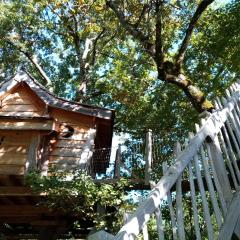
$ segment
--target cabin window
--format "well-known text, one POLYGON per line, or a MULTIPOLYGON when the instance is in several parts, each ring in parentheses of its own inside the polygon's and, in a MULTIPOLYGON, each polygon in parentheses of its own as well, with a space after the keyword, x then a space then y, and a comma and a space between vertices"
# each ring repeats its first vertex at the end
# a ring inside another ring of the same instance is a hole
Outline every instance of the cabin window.
POLYGON ((61 137, 66 138, 70 138, 74 133, 74 128, 71 126, 66 124, 62 124, 60 127, 60 133, 59 133, 61 137))

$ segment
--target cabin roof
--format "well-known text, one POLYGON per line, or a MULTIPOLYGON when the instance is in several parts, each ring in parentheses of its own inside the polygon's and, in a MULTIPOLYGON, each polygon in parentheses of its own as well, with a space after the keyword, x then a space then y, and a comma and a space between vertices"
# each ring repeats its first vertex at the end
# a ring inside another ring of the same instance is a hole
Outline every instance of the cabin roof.
POLYGON ((26 83, 37 95, 40 99, 42 99, 45 104, 52 107, 63 109, 69 111, 77 112, 82 114, 99 118, 113 121, 114 117, 114 110, 89 105, 67 100, 64 99, 56 96, 50 92, 36 80, 31 76, 28 74, 24 72, 20 72, 11 79, 7 81, 1 83, 0 88, 0 97, 9 91, 16 86, 21 83, 26 83))

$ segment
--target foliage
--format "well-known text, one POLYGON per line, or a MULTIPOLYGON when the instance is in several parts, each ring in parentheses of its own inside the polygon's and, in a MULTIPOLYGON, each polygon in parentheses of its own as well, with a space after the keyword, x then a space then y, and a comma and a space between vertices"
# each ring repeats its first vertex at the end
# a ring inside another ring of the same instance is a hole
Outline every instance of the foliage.
MULTIPOLYGON (((204 11, 194 27, 183 61, 178 64, 178 55, 189 24, 197 8, 202 1, 177 1, 173 0, 161 1, 139 1, 135 0, 129 1, 120 0, 116 1, 91 0, 87 1, 69 0, 15 0, 13 1, 0 1, 0 79, 4 80, 14 74, 21 65, 46 86, 53 89, 54 93, 60 96, 106 107, 114 108, 117 112, 115 127, 116 131, 128 131, 132 137, 138 139, 144 136, 146 129, 152 129, 161 143, 161 157, 155 163, 153 177, 158 179, 162 172, 160 162, 171 159, 173 144, 178 140, 183 141, 189 131, 193 131, 198 118, 198 112, 192 107, 188 89, 175 83, 181 73, 186 77, 188 85, 200 88, 207 98, 211 100, 223 94, 225 89, 233 82, 240 73, 239 45, 240 39, 240 24, 239 20, 240 0, 235 0, 220 8, 216 8, 214 3, 204 11), (153 56, 147 44, 152 43, 158 51, 158 55, 153 56), (156 2, 163 2, 160 17, 156 13, 156 2), (169 82, 167 77, 168 69, 174 76, 173 82, 169 82), (161 32, 156 24, 161 18, 161 32), (118 13, 122 13, 124 17, 120 19, 118 13), (117 4, 114 12, 113 1, 117 4)), ((124 184, 114 187, 110 185, 98 185, 82 172, 64 173, 59 174, 53 171, 48 177, 40 177, 35 172, 29 175, 29 183, 36 192, 48 192, 46 204, 52 208, 58 208, 72 213, 82 214, 97 221, 100 226, 104 224, 96 213, 96 204, 118 207, 123 207, 123 188, 124 184), (71 175, 71 182, 67 179, 71 175)), ((141 169, 135 168, 136 174, 142 174, 141 169)), ((168 214, 166 207, 164 215, 168 214)), ((111 219, 111 215, 105 219, 111 219)))
MULTIPOLYGON (((184 137, 187 131, 194 129, 193 124, 198 117, 197 113, 191 106, 183 91, 178 86, 169 84, 159 77, 154 59, 148 54, 139 40, 126 30, 112 9, 103 0, 93 1, 57 0, 51 1, 23 0, 1 2, 0 27, 1 34, 0 47, 0 64, 3 79, 13 74, 19 65, 23 66, 40 81, 53 89, 56 94, 72 99, 76 98, 85 83, 87 86, 85 102, 113 108, 117 110, 115 127, 117 131, 129 131, 138 137, 143 135, 146 129, 150 128, 160 136, 170 145, 180 136, 184 137), (51 80, 50 85, 45 84, 45 80, 32 62, 33 57, 51 80)), ((209 7, 199 20, 199 24, 196 25, 182 67, 183 72, 196 86, 200 87, 208 98, 213 99, 215 95, 221 94, 239 72, 238 67, 238 51, 239 27, 237 15, 240 1, 235 0, 226 7, 216 9, 209 7)), ((185 33, 189 22, 200 1, 166 1, 163 6, 162 19, 162 42, 165 61, 173 62, 185 33)), ((118 1, 118 11, 124 9, 127 21, 147 36, 152 43, 156 40, 156 14, 153 1, 148 6, 149 1, 118 1)))
POLYGON ((37 172, 32 172, 27 175, 27 183, 35 193, 45 193, 46 197, 39 203, 48 207, 53 210, 61 211, 76 217, 80 217, 82 219, 87 219, 94 222, 98 228, 106 227, 108 230, 113 231, 117 229, 123 218, 123 210, 127 207, 126 196, 125 198, 124 188, 127 184, 127 180, 121 179, 114 185, 106 184, 96 184, 92 178, 82 171, 78 170, 74 171, 66 171, 62 172, 51 169, 48 176, 42 176, 37 172), (107 210, 105 213, 97 213, 97 206, 101 206, 107 210))
POLYGON ((223 95, 224 91, 232 82, 236 81, 236 76, 238 76, 240 72, 239 63, 239 50, 238 46, 240 39, 239 19, 238 17, 240 5, 240 1, 232 1, 223 8, 220 8, 210 12, 211 13, 202 18, 196 30, 196 34, 192 40, 192 43, 186 55, 185 64, 185 69, 194 81, 198 81, 200 87, 205 91, 209 91, 211 99, 223 95))

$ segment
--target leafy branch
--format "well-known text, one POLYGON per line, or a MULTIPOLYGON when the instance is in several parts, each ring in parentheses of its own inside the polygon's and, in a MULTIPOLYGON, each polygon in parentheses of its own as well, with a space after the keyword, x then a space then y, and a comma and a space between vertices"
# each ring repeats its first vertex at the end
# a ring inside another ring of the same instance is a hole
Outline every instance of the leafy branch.
POLYGON ((176 58, 176 62, 177 66, 181 67, 182 61, 183 63, 185 53, 188 46, 194 29, 199 19, 203 13, 206 9, 214 0, 202 0, 198 6, 196 10, 191 19, 187 29, 186 28, 185 36, 183 40, 176 58))
POLYGON ((110 230, 113 226, 114 228, 112 219, 110 223, 106 221, 110 218, 117 220, 117 216, 115 211, 106 211, 102 217, 97 211, 97 206, 105 206, 106 208, 116 209, 124 208, 126 203, 124 189, 127 185, 126 180, 122 179, 115 185, 106 184, 97 184, 91 177, 81 170, 69 171, 60 172, 54 169, 51 169, 48 176, 42 176, 37 172, 32 172, 27 175, 26 182, 36 194, 44 193, 45 196, 39 204, 46 206, 53 210, 57 209, 67 214, 77 217, 85 217, 95 222, 98 227, 105 226, 109 226, 110 230))
POLYGON ((141 31, 138 30, 136 25, 130 23, 126 20, 123 12, 119 10, 117 4, 112 1, 107 1, 106 3, 108 7, 109 7, 113 10, 123 27, 135 38, 140 41, 140 42, 144 47, 144 49, 148 52, 150 56, 155 57, 155 51, 154 46, 150 41, 148 37, 144 35, 141 31))
POLYGON ((6 42, 13 47, 23 54, 34 66, 37 70, 40 75, 44 81, 46 85, 51 86, 51 82, 52 83, 50 79, 45 72, 41 66, 38 62, 37 58, 35 57, 37 56, 31 56, 31 54, 19 46, 18 46, 11 41, 7 39, 6 38, 6 42))

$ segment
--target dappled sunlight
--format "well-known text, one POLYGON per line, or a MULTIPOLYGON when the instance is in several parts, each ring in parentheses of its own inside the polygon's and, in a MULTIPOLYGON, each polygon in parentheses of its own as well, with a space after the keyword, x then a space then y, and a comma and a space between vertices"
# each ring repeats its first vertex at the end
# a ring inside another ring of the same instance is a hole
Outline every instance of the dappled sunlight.
POLYGON ((228 213, 227 206, 231 206, 229 210, 234 208, 238 197, 234 192, 238 191, 240 182, 240 173, 238 165, 236 162, 240 155, 240 140, 239 136, 240 124, 240 109, 237 110, 236 100, 240 98, 235 93, 234 98, 230 98, 223 108, 216 111, 212 114, 206 120, 202 120, 201 127, 197 126, 197 131, 196 135, 190 134, 188 144, 178 155, 175 163, 167 169, 164 175, 151 191, 149 195, 139 206, 131 216, 128 222, 124 225, 116 236, 116 239, 134 239, 142 232, 143 228, 149 221, 156 211, 158 218, 158 234, 164 235, 164 231, 170 231, 173 236, 184 236, 186 229, 184 229, 184 212, 186 208, 187 193, 182 191, 189 191, 188 194, 191 194, 191 201, 192 209, 188 207, 188 211, 193 211, 193 215, 194 233, 200 240, 202 233, 201 226, 205 226, 207 233, 208 239, 213 239, 218 235, 221 228, 220 239, 224 239, 231 236, 235 227, 227 227, 231 220, 229 215, 233 214, 232 224, 235 226, 240 212, 228 213), (161 209, 167 201, 170 213, 170 229, 166 230, 167 224, 166 220, 162 220, 161 209), (203 212, 204 219, 199 219, 199 212, 203 212), (201 205, 199 201, 199 196, 201 199, 201 205), (176 203, 172 203, 176 200, 176 203))

